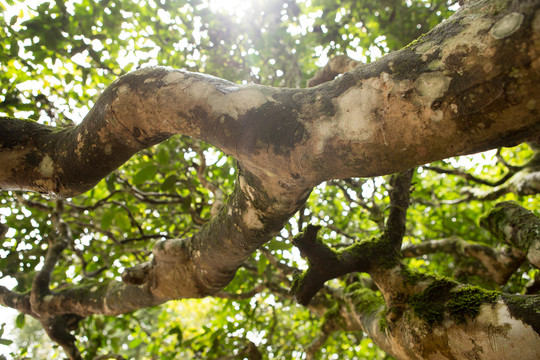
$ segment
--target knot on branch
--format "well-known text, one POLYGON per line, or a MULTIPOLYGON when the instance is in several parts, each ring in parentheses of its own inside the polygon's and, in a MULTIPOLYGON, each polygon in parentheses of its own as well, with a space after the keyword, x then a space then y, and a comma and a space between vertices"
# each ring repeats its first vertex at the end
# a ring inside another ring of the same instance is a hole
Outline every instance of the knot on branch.
POLYGON ((150 276, 152 268, 152 264, 149 262, 144 262, 146 263, 139 264, 133 267, 125 269, 121 276, 124 283, 131 285, 140 285, 148 283, 150 276))

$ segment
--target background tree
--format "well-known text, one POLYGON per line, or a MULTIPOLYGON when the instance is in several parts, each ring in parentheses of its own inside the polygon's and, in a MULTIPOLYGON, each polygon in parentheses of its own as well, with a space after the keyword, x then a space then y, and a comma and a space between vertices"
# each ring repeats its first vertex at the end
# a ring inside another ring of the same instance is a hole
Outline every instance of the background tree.
MULTIPOLYGON (((189 238, 208 231, 210 219, 219 219, 228 205, 241 203, 243 196, 232 190, 237 176, 247 173, 235 160, 195 137, 172 137, 155 147, 145 149, 80 196, 60 197, 20 191, 2 191, 0 270, 9 287, 2 287, 1 303, 23 312, 16 319, 18 349, 11 355, 20 358, 39 358, 41 339, 32 337, 36 317, 50 335, 72 358, 251 358, 351 358, 428 357, 432 352, 451 357, 447 345, 424 339, 444 327, 448 333, 465 328, 471 339, 479 327, 478 312, 504 305, 512 308, 512 329, 530 346, 504 349, 497 356, 535 358, 539 350, 538 269, 538 147, 534 141, 474 157, 442 160, 390 177, 327 179, 281 217, 272 237, 245 259, 234 276, 227 276, 205 299, 175 301, 133 312, 137 298, 121 297, 119 303, 72 311, 76 301, 58 303, 55 309, 37 306, 42 299, 29 299, 42 286, 67 295, 102 288, 124 281, 135 286, 145 282, 147 262, 157 241, 189 238), (421 351, 412 346, 421 335, 408 332, 405 319, 417 321, 423 334, 421 351), (423 354, 404 352, 405 337, 410 348, 423 354), (533 294, 517 297, 499 294, 533 294), (369 244, 385 245, 382 250, 369 244)), ((73 128, 95 104, 98 96, 119 76, 150 65, 165 65, 218 76, 240 84, 253 83, 280 87, 301 88, 329 81, 339 74, 405 46, 450 15, 457 5, 447 1, 254 1, 224 8, 205 1, 81 1, 73 2, 2 2, 0 68, 2 83, 0 111, 6 116, 26 117, 44 125, 73 128)), ((475 6, 491 8, 481 19, 509 19, 501 31, 511 33, 517 14, 524 13, 533 33, 522 37, 538 40, 538 8, 525 12, 534 2, 510 5, 486 2, 475 6)), ((521 68, 534 69, 534 53, 523 66, 516 60, 511 76, 519 81, 504 83, 504 102, 536 112, 539 104, 524 100, 521 91, 535 92, 521 68)), ((473 96, 501 99, 494 84, 473 92, 462 79, 467 98, 458 103, 466 109, 473 96)), ((484 149, 527 139, 522 133, 477 147, 484 149)), ((5 124, 1 149, 13 148, 5 124)), ((430 51, 420 40, 408 48, 430 51)), ((434 111, 445 104, 437 98, 430 104, 434 111)), ((538 125, 532 124, 528 137, 538 136, 538 125)), ((100 172, 98 162, 89 167, 88 173, 100 172)), ((471 51, 454 58, 456 64, 471 51)), ((333 83, 348 81, 345 75, 333 83)), ((260 131, 276 131, 270 126, 260 131)), ((484 356, 495 356, 483 349, 484 356)))

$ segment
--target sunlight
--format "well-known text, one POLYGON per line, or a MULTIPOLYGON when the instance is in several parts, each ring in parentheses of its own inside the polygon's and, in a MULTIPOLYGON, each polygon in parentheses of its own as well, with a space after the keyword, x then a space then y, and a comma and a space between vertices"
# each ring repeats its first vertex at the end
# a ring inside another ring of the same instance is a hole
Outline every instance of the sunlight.
POLYGON ((242 18, 246 15, 247 11, 253 4, 253 0, 207 0, 208 6, 212 11, 217 12, 224 12, 228 14, 233 16, 238 19, 242 18))

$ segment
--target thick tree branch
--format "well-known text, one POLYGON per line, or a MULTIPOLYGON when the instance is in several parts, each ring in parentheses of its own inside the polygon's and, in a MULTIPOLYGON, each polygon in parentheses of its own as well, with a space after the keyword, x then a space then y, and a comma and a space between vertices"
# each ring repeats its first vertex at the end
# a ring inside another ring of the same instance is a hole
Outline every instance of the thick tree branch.
POLYGON ((491 6, 482 0, 473 2, 409 47, 390 54, 374 63, 359 67, 330 82, 308 89, 276 89, 253 85, 241 86, 213 77, 161 68, 143 69, 119 78, 106 90, 83 122, 74 129, 62 131, 33 123, 5 118, 1 120, 0 187, 25 189, 71 195, 85 191, 139 150, 160 142, 174 134, 184 134, 207 141, 233 156, 248 170, 259 176, 261 172, 280 176, 287 186, 311 187, 327 179, 388 174, 450 156, 471 153, 536 138, 540 135, 538 94, 540 90, 540 45, 537 18, 538 2, 524 0, 496 14, 490 13, 491 6))

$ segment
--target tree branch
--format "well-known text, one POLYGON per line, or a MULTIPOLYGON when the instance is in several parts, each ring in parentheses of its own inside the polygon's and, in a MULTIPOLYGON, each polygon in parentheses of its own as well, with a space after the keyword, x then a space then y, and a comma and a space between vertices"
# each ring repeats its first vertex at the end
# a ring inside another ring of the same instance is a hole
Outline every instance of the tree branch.
POLYGON ((283 185, 309 188, 325 180, 358 176, 365 177, 393 173, 442 158, 476 152, 538 138, 540 130, 537 114, 540 109, 536 94, 540 93, 540 76, 537 70, 540 51, 533 24, 538 3, 524 0, 507 10, 494 14, 479 0, 464 8, 407 48, 394 52, 373 63, 361 66, 330 82, 309 89, 277 89, 254 85, 241 86, 210 76, 161 68, 142 69, 119 78, 107 88, 83 122, 75 128, 63 131, 34 123, 7 118, 0 119, 0 187, 6 189, 25 189, 71 196, 87 190, 138 151, 164 140, 174 134, 188 135, 211 143, 237 159, 245 169, 262 178, 263 173, 281 176, 283 185))
POLYGON ((416 169, 410 169, 405 172, 393 175, 390 180, 390 184, 391 188, 389 192, 390 201, 389 208, 390 206, 389 213, 385 226, 385 232, 388 236, 390 241, 394 244, 395 250, 397 253, 401 247, 402 241, 406 228, 406 218, 407 210, 409 206, 411 181, 416 169))
MULTIPOLYGON (((540 48, 535 20, 540 4, 536 1, 518 1, 506 10, 501 6, 495 15, 489 11, 493 8, 481 0, 474 2, 408 47, 390 54, 376 62, 359 67, 330 82, 308 89, 277 89, 254 85, 241 86, 209 76, 162 68, 145 68, 121 77, 106 89, 82 123, 73 129, 60 130, 28 121, 0 118, 0 189, 19 189, 73 196, 89 189, 137 152, 178 133, 210 142, 238 160, 240 169, 234 192, 219 213, 193 237, 157 242, 142 285, 131 285, 113 281, 59 291, 41 302, 50 314, 117 314, 160 303, 169 299, 206 296, 222 289, 249 255, 274 236, 305 201, 311 188, 324 180, 389 174, 439 159, 509 145, 539 136, 540 48)), ((342 267, 352 268, 353 259, 365 261, 356 265, 355 271, 369 271, 374 259, 389 259, 383 254, 393 254, 394 239, 381 238, 376 241, 364 241, 339 253, 342 267), (366 250, 366 255, 358 256, 357 249, 366 250)))
POLYGON ((471 257, 479 260, 486 269, 488 274, 497 284, 502 285, 506 283, 510 277, 518 268, 525 258, 525 254, 518 250, 510 248, 505 248, 498 250, 490 246, 467 241, 458 237, 453 237, 439 240, 424 241, 418 244, 412 244, 402 248, 402 253, 404 257, 416 257, 439 252, 440 253, 452 254, 456 258, 463 256, 471 257))
POLYGON ((540 219, 535 214, 513 202, 503 202, 498 204, 485 216, 480 221, 480 225, 486 229, 496 238, 501 240, 522 251, 526 254, 528 260, 535 267, 540 268, 540 219))

